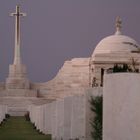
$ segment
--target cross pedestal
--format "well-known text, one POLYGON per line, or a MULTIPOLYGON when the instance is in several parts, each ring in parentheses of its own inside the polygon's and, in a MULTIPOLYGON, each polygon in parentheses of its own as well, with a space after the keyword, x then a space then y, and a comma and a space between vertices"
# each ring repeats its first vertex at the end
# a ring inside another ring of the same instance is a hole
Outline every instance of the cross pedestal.
POLYGON ((30 87, 30 83, 26 76, 27 72, 26 71, 26 66, 22 64, 21 60, 20 49, 20 17, 26 16, 25 15, 25 14, 20 12, 20 7, 18 6, 16 6, 16 12, 11 14, 11 16, 15 16, 15 47, 14 60, 13 64, 9 66, 9 75, 7 79, 6 80, 6 89, 29 89, 30 87))

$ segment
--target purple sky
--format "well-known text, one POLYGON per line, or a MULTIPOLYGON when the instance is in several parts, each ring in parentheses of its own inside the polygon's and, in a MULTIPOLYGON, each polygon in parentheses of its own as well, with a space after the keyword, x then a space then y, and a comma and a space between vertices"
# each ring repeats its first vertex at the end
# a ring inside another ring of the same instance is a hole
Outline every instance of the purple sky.
POLYGON ((22 59, 23 63, 27 65, 28 76, 31 81, 38 82, 44 82, 49 80, 53 78, 57 73, 60 68, 63 64, 65 60, 77 57, 90 57, 95 47, 100 40, 104 37, 109 35, 114 34, 114 21, 117 15, 121 16, 123 23, 123 33, 133 38, 139 42, 140 40, 140 0, 0 0, 0 65, 0 81, 4 81, 8 74, 8 70, 9 64, 13 63, 14 43, 14 18, 9 17, 9 13, 15 11, 16 4, 20 4, 22 7, 22 12, 27 12, 27 17, 22 19, 22 45, 21 43, 22 51, 22 59))

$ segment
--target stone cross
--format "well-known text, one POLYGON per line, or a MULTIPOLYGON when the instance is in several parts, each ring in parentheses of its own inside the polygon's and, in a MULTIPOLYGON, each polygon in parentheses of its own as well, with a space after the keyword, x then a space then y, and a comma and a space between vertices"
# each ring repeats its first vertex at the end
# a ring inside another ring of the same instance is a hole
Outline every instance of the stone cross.
POLYGON ((20 11, 20 7, 18 4, 16 7, 16 12, 15 13, 11 13, 10 16, 15 16, 15 50, 14 61, 14 65, 22 64, 21 63, 20 48, 20 17, 26 16, 26 14, 25 13, 21 13, 20 11))

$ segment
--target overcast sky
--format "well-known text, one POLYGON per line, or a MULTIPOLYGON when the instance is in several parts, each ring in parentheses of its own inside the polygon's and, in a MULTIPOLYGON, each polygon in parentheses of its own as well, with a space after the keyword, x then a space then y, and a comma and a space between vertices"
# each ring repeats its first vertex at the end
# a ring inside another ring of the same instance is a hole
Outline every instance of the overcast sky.
POLYGON ((38 82, 45 82, 51 79, 56 75, 58 71, 62 66, 65 60, 69 60, 76 57, 90 57, 95 47, 101 39, 109 35, 114 34, 115 30, 114 25, 115 19, 118 15, 122 18, 123 22, 123 34, 127 35, 133 38, 140 43, 140 0, 0 0, 0 81, 4 81, 8 74, 9 64, 13 64, 14 46, 14 17, 9 17, 9 13, 15 11, 15 6, 20 3, 22 11, 27 13, 27 17, 22 18, 21 34, 22 34, 21 38, 22 58, 23 63, 27 65, 28 76, 31 81, 38 82))

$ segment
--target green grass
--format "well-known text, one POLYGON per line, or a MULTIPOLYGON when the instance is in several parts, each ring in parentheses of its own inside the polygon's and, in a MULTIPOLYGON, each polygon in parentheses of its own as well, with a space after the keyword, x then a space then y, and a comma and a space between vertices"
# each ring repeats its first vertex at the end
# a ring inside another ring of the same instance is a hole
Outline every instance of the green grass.
POLYGON ((0 140, 51 140, 51 139, 50 135, 47 136, 39 133, 39 132, 34 129, 32 124, 28 121, 26 121, 24 117, 11 117, 0 126, 0 140))

